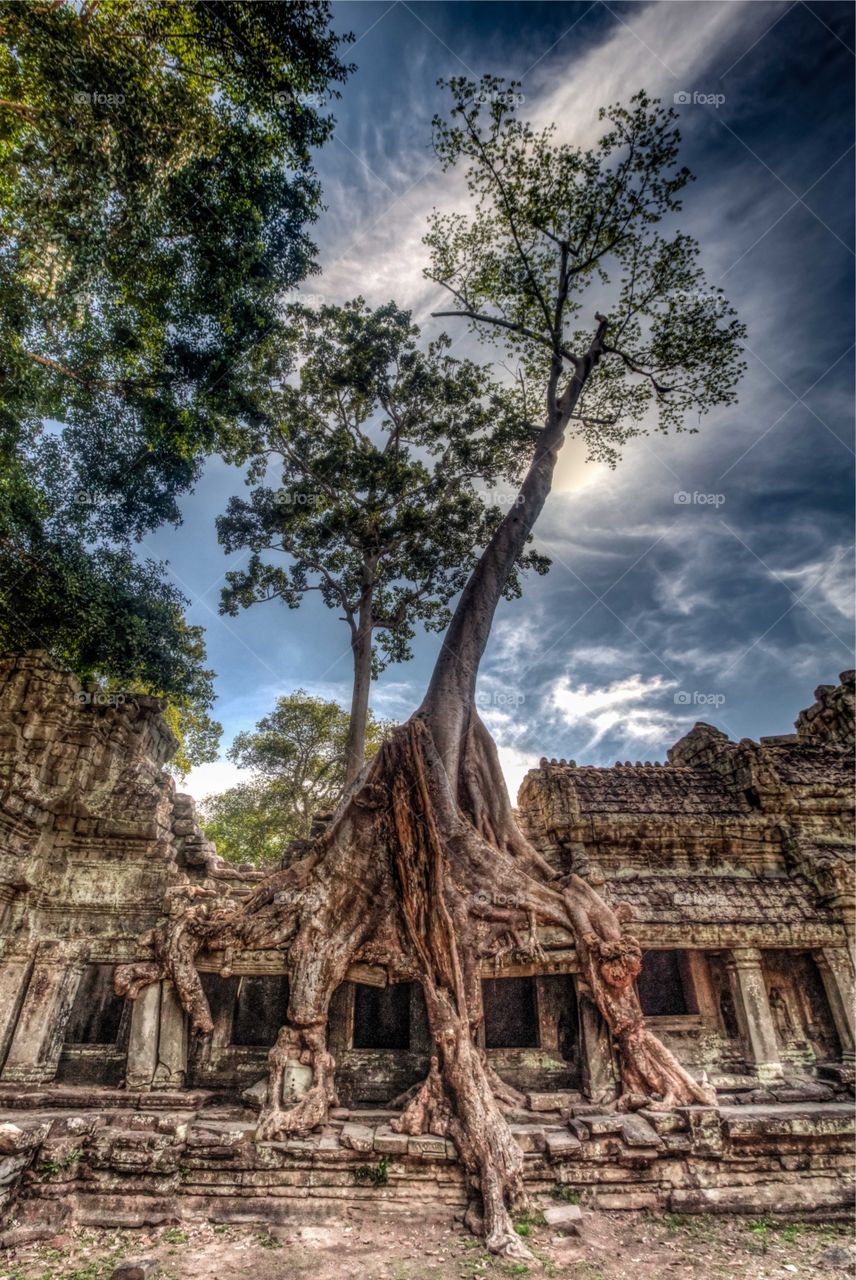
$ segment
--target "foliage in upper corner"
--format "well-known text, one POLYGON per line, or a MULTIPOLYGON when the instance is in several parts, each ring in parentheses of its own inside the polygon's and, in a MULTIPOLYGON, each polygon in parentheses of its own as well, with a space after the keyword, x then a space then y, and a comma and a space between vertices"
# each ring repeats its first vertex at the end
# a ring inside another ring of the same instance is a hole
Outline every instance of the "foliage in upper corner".
POLYGON ((43 648, 77 674, 168 696, 188 735, 186 763, 211 758, 210 686, 199 630, 184 625, 183 599, 153 562, 140 563, 129 551, 132 538, 179 516, 176 498, 194 484, 205 452, 217 448, 237 421, 251 416, 277 341, 282 294, 316 269, 308 228, 321 205, 310 152, 332 132, 328 108, 346 74, 324 0, 298 4, 101 0, 95 3, 7 1, 0 24, 0 461, 0 643, 11 649, 43 648))
POLYGON ((193 766, 216 758, 221 726, 209 716, 214 699, 213 674, 207 667, 202 628, 188 624, 184 616, 185 598, 165 577, 164 567, 150 560, 141 563, 127 549, 95 551, 66 535, 47 539, 42 528, 16 529, 13 543, 3 536, 9 529, 0 522, 0 652, 20 652, 35 648, 45 649, 58 666, 125 698, 140 692, 165 698, 167 719, 180 744, 171 766, 182 776, 193 766))
POLYGON ((7 449, 37 451, 42 420, 63 422, 64 479, 72 489, 108 499, 90 510, 92 528, 138 531, 178 517, 174 498, 193 482, 201 453, 217 445, 218 433, 251 408, 275 336, 281 296, 317 267, 306 228, 317 216, 321 194, 311 165, 311 149, 328 139, 334 121, 323 113, 349 70, 339 60, 327 3, 148 3, 114 0, 94 4, 9 2, 4 6, 0 50, 0 194, 4 210, 0 279, 0 349, 4 372, 2 430, 7 449))
MULTIPOLYGON (((308 839, 315 816, 335 806, 341 793, 345 775, 349 715, 339 704, 298 691, 278 698, 273 711, 257 723, 255 730, 237 734, 228 753, 229 759, 252 774, 250 780, 238 784, 217 795, 207 797, 200 806, 200 815, 206 835, 216 843, 218 853, 229 861, 264 866, 279 865, 291 842, 308 839)), ((379 748, 390 725, 368 713, 366 753, 369 759, 379 748)))
POLYGON ((521 391, 540 413, 546 387, 556 400, 563 373, 586 375, 572 425, 585 440, 590 456, 614 464, 625 441, 652 428, 685 430, 685 416, 736 402, 735 388, 745 366, 740 355, 745 330, 720 289, 706 282, 697 241, 676 226, 682 192, 693 175, 677 162, 680 137, 674 112, 640 90, 627 105, 600 109, 603 134, 590 149, 557 142, 555 125, 538 132, 515 116, 515 87, 489 75, 478 84, 460 77, 447 82, 454 103, 449 119, 434 118, 435 148, 444 167, 464 163, 473 206, 471 213, 434 214, 426 240, 431 256, 426 275, 452 294, 454 310, 435 313, 466 318, 473 329, 502 343, 520 363, 521 391), (596 367, 585 366, 595 318, 606 327, 596 367))

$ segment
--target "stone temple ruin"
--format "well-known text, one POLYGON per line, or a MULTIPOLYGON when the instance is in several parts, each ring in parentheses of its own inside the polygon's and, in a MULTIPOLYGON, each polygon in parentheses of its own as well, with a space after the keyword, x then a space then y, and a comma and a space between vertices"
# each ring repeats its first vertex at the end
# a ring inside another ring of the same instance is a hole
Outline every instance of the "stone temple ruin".
MULTIPOLYGON (((228 979, 201 955, 199 964, 215 1023, 212 1034, 192 1042, 170 982, 149 986, 133 1004, 113 994, 115 966, 148 958, 146 933, 173 906, 200 894, 246 896, 263 873, 220 860, 164 766, 176 746, 155 698, 111 699, 87 689, 36 652, 0 660, 0 1206, 23 1221, 139 1226, 201 1215, 223 1221, 304 1219, 397 1210, 450 1215, 466 1208, 466 1183, 447 1139, 394 1133, 390 1102, 427 1072, 430 1044, 420 989, 370 965, 355 965, 334 998, 328 1031, 341 1105, 319 1133, 255 1145, 253 1096, 288 1003, 288 985, 281 953, 243 954, 228 979), (369 1175, 385 1158, 384 1181, 369 1175)), ((546 759, 525 778, 518 804, 527 835, 557 871, 573 870, 635 909, 634 932, 646 952, 638 991, 652 1027, 687 1068, 717 1086, 719 1106, 616 1114, 616 1061, 608 1032, 579 975, 572 938, 557 928, 540 931, 547 960, 484 971, 485 1048, 497 1072, 526 1095, 526 1108, 511 1118, 533 1192, 564 1185, 603 1208, 831 1212, 851 1202, 854 1058, 853 671, 836 686, 821 686, 791 735, 736 742, 700 723, 669 751, 667 763, 592 768, 546 759)), ((296 1067, 284 1088, 298 1093, 302 1084, 296 1067)))

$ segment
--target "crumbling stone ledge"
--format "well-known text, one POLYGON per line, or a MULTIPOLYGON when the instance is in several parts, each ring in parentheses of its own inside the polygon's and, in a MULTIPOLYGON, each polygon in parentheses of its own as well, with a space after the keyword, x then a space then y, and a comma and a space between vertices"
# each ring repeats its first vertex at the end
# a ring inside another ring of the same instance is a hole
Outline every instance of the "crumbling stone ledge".
MULTIPOLYGON (((131 1107, 0 1111, 0 1137, 17 1156, 4 1175, 6 1218, 13 1205, 17 1225, 150 1226, 199 1218, 225 1222, 328 1222, 366 1214, 408 1214, 417 1218, 450 1219, 467 1207, 465 1176, 445 1139, 429 1135, 416 1139, 392 1133, 386 1112, 346 1112, 306 1138, 255 1145, 253 1115, 234 1107, 177 1108, 175 1093, 164 1108, 152 1094, 139 1097, 131 1107), (364 1175, 383 1160, 387 1162, 376 1182, 364 1175)), ((559 1185, 596 1208, 688 1212, 791 1213, 827 1217, 848 1212, 853 1198, 852 1151, 856 1122, 848 1103, 812 1103, 680 1109, 672 1113, 642 1112, 626 1116, 581 1105, 569 1116, 554 1112, 522 1112, 512 1118, 512 1131, 524 1152, 526 1185, 535 1194, 552 1192, 559 1185)))

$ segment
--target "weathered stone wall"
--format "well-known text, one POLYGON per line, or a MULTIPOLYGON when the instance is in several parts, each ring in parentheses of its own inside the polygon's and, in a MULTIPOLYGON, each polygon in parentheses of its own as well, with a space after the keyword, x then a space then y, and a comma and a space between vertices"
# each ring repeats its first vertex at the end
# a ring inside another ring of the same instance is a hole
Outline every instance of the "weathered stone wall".
POLYGON ((698 724, 668 753, 668 764, 617 763, 613 768, 578 767, 574 762, 545 760, 524 779, 518 805, 529 836, 559 872, 576 870, 616 901, 630 902, 635 915, 634 930, 645 948, 680 950, 689 969, 695 1008, 651 1022, 682 1062, 707 1072, 725 1088, 746 1076, 769 1082, 787 1073, 808 1078, 823 1064, 853 1059, 854 830, 854 672, 842 673, 840 686, 820 686, 814 706, 799 714, 795 734, 734 742, 710 725, 698 724))
MULTIPOLYGON (((0 1079, 41 1082, 56 1076, 79 984, 88 965, 113 965, 146 956, 140 939, 163 914, 171 893, 182 884, 202 893, 226 879, 239 890, 260 873, 241 876, 219 858, 196 824, 192 798, 178 794, 165 765, 177 747, 156 699, 139 695, 105 694, 54 668, 42 652, 0 659, 0 1079)), ((91 1071, 116 1075, 107 1052, 89 1054, 91 1071)))
MULTIPOLYGON (((151 985, 130 1008, 112 996, 112 966, 148 957, 147 931, 176 903, 207 894, 247 895, 262 873, 225 864, 198 828, 192 798, 178 794, 165 765, 176 746, 155 698, 101 696, 34 653, 0 660, 0 1209, 19 1193, 18 1212, 39 1221, 140 1224, 195 1216, 283 1221, 295 1213, 337 1216, 344 1206, 450 1212, 464 1207, 465 1179, 444 1138, 394 1135, 379 1104, 423 1076, 430 1046, 419 999, 411 997, 406 1048, 364 1047, 355 1032, 355 984, 385 990, 389 975, 375 966, 355 965, 333 1000, 329 1033, 344 1109, 309 1138, 257 1146, 251 1139, 256 1121, 237 1096, 259 1076, 288 991, 281 953, 244 954, 226 979, 210 958, 199 957, 215 1020, 214 1033, 190 1047, 186 1019, 169 982, 151 985), (360 1186, 359 1168, 383 1156, 394 1161, 388 1189, 360 1186)), ((658 1009, 652 1024, 685 1064, 718 1084, 723 1109, 616 1116, 616 1058, 605 1026, 580 980, 571 936, 555 928, 540 932, 546 959, 503 968, 527 994, 525 1046, 501 1038, 487 1053, 498 1070, 529 1096, 511 1129, 525 1152, 527 1184, 534 1190, 563 1182, 602 1207, 831 1211, 849 1202, 853 1119, 841 1095, 853 1078, 853 675, 846 672, 839 687, 822 686, 792 735, 737 743, 700 724, 670 751, 668 764, 595 769, 546 760, 523 783, 520 814, 530 836, 559 873, 574 869, 614 899, 631 903, 649 965, 658 1009)))
MULTIPOLYGON (((16 1222, 59 1230, 70 1225, 143 1227, 202 1218, 216 1222, 305 1223, 401 1213, 448 1220, 467 1209, 467 1180, 450 1141, 435 1135, 413 1137, 390 1130, 391 1114, 337 1111, 321 1133, 260 1146, 253 1141, 254 1119, 220 1108, 198 1109, 199 1099, 186 1095, 182 1110, 178 1098, 127 1095, 122 1106, 81 1112, 63 1095, 54 1096, 49 1117, 17 1108, 28 1099, 6 1099, 10 1109, 0 1115, 0 1154, 8 1150, 17 1188, 16 1222), (382 1159, 388 1162, 386 1183, 374 1187, 364 1173, 382 1159)), ((819 1101, 796 1105, 681 1109, 620 1115, 552 1096, 530 1097, 531 1110, 510 1119, 511 1132, 524 1153, 524 1178, 529 1193, 552 1193, 558 1185, 591 1207, 691 1213, 728 1212, 828 1217, 849 1215, 853 1197, 852 1152, 855 1125, 851 1107, 819 1101)))
MULTIPOLYGON (((814 706, 799 716, 796 735, 734 743, 710 726, 698 725, 669 752, 669 763, 598 769, 546 761, 523 782, 519 814, 531 837, 559 872, 574 870, 635 910, 635 930, 646 950, 679 952, 685 1003, 652 1021, 680 1059, 727 1091, 774 1081, 812 1079, 820 1067, 852 1059, 853 829, 852 791, 853 675, 846 672, 839 687, 821 686, 814 706)), ((148 988, 130 1010, 109 1002, 110 966, 147 958, 146 934, 174 900, 215 893, 247 894, 261 873, 225 864, 198 828, 192 798, 179 794, 165 767, 176 745, 155 698, 103 695, 53 667, 42 653, 0 659, 0 1082, 128 1085, 135 1089, 193 1086, 237 1092, 261 1076, 274 1024, 257 1037, 235 1034, 243 981, 283 980, 282 954, 244 955, 228 980, 200 958, 216 1015, 214 1033, 190 1047, 185 1017, 168 982, 148 988)), ((609 1098, 615 1087, 615 1056, 596 1010, 579 984, 563 1015, 552 1008, 551 982, 578 981, 572 938, 559 929, 541 931, 547 961, 508 966, 502 975, 533 980, 538 1042, 488 1049, 495 1066, 520 1088, 581 1088, 590 1098, 609 1098)), ((379 1102, 421 1077, 430 1047, 415 1011, 406 1048, 355 1047, 353 983, 384 985, 386 972, 357 965, 333 1003, 330 1037, 345 1101, 379 1102)))

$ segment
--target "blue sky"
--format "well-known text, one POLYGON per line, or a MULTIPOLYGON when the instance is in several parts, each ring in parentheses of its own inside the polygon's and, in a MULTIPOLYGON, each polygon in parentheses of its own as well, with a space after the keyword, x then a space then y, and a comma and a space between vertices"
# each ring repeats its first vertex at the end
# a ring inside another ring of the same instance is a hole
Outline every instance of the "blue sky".
MULTIPOLYGON (((588 144, 596 136, 598 108, 643 88, 671 102, 678 93, 685 161, 698 177, 685 202, 684 227, 701 241, 706 270, 727 292, 748 326, 747 368, 738 405, 704 419, 700 433, 632 441, 616 471, 585 463, 577 443, 569 442, 535 540, 555 561, 549 577, 529 581, 521 601, 502 604, 480 679, 480 709, 496 735, 511 791, 540 756, 566 756, 588 763, 657 758, 699 718, 737 737, 786 732, 816 686, 852 664, 853 366, 853 12, 850 3, 492 3, 381 3, 335 4, 334 25, 357 36, 350 55, 357 66, 337 105, 335 137, 316 158, 327 208, 315 230, 322 272, 301 290, 310 301, 343 301, 360 293, 375 306, 391 298, 412 309, 426 339, 438 331, 436 289, 422 278, 424 221, 430 209, 463 207, 460 178, 440 171, 430 147, 430 117, 445 104, 437 77, 490 72, 522 81, 523 113, 539 125, 555 120, 561 139, 588 144)), ((205 626, 224 732, 223 747, 270 709, 276 696, 299 687, 348 702, 351 670, 345 625, 312 597, 298 612, 268 603, 231 620, 216 614, 223 574, 238 558, 227 559, 215 539, 214 518, 243 486, 241 475, 214 460, 183 507, 184 525, 149 538, 143 551, 164 558, 191 601, 190 618, 205 626)), ((413 662, 389 669, 374 687, 372 703, 378 714, 403 719, 420 699, 440 639, 422 635, 413 662)), ((198 799, 231 783, 238 773, 226 760, 194 771, 186 786, 198 799)), ((491 360, 496 352, 444 322, 460 353, 491 360)))

